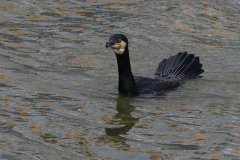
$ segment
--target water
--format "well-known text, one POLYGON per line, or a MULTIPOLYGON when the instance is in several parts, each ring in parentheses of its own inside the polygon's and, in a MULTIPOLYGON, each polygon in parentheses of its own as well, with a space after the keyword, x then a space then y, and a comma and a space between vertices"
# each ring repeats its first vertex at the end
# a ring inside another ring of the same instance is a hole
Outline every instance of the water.
POLYGON ((240 58, 239 54, 240 38, 240 0, 200 1, 144 1, 140 0, 116 1, 95 0, 91 1, 55 1, 17 0, 15 1, 0 1, 0 12, 0 115, 0 138, 1 142, 0 149, 1 154, 0 159, 49 159, 53 160, 68 159, 149 159, 153 160, 162 159, 240 159, 240 87, 239 83, 240 75, 240 58), (124 33, 129 39, 129 45, 132 68, 135 75, 153 77, 155 70, 160 60, 181 51, 187 51, 200 57, 205 71, 202 78, 189 81, 176 91, 168 92, 161 96, 149 96, 131 97, 118 95, 116 90, 118 81, 116 58, 112 50, 105 48, 105 43, 113 33, 124 33))

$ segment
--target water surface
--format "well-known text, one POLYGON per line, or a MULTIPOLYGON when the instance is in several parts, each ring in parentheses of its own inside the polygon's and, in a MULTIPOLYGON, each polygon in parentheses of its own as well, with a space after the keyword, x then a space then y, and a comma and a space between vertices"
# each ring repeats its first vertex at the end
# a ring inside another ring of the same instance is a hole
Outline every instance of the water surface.
POLYGON ((202 1, 182 1, 178 0, 170 1, 149 1, 137 0, 107 1, 103 0, 83 1, 58 1, 16 0, 16 1, 0 1, 0 63, 0 121, 1 159, 118 159, 155 159, 240 159, 240 83, 240 58, 239 54, 240 38, 240 0, 202 1), (129 45, 132 69, 135 75, 153 77, 156 67, 161 60, 179 52, 187 51, 200 57, 205 71, 202 78, 189 81, 177 90, 158 96, 145 96, 135 97, 118 95, 117 90, 118 77, 116 58, 112 50, 106 49, 104 44, 113 33, 124 33, 129 39, 129 45))

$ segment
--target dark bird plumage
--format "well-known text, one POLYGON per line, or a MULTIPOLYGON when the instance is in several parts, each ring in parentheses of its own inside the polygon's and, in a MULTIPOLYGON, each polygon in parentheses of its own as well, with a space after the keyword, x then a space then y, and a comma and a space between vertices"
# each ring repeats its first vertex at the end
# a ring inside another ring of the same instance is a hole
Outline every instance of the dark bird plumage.
POLYGON ((180 52, 174 56, 172 56, 167 59, 165 59, 160 62, 155 74, 156 74, 156 78, 149 78, 137 76, 133 76, 131 69, 129 54, 128 45, 128 41, 127 37, 121 34, 115 34, 109 38, 109 42, 106 43, 106 47, 111 47, 114 51, 116 55, 117 59, 119 76, 119 84, 118 89, 120 93, 138 95, 138 94, 157 93, 161 93, 165 91, 174 89, 180 86, 185 80, 190 79, 198 78, 200 74, 204 72, 202 65, 199 61, 199 57, 195 57, 193 54, 189 54, 186 52, 180 52))

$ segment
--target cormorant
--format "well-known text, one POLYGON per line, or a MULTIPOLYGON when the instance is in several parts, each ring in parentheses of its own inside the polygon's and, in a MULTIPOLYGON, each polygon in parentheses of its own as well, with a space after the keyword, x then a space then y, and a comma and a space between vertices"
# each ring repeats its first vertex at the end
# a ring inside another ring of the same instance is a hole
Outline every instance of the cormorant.
POLYGON ((126 36, 122 34, 114 34, 109 40, 106 44, 106 48, 111 47, 114 51, 116 55, 117 59, 119 76, 119 82, 118 89, 119 93, 135 95, 153 93, 157 94, 165 91, 174 89, 178 87, 187 79, 191 79, 199 77, 200 74, 204 72, 202 65, 199 61, 199 57, 195 57, 193 54, 189 54, 186 52, 180 52, 174 56, 172 56, 167 59, 162 60, 159 64, 158 68, 156 70, 156 78, 149 78, 137 76, 133 76, 131 69, 129 54, 128 45, 128 40, 126 36))

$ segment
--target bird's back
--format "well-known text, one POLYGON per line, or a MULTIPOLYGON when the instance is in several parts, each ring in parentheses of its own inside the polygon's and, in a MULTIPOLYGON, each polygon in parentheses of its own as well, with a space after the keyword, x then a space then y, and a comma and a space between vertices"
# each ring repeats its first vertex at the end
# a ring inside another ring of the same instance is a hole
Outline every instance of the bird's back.
POLYGON ((155 93, 153 94, 159 93, 163 93, 161 92, 172 90, 178 87, 182 84, 182 81, 177 78, 159 78, 161 77, 153 78, 149 78, 137 76, 134 76, 136 83, 138 87, 140 93, 142 94, 155 93))

